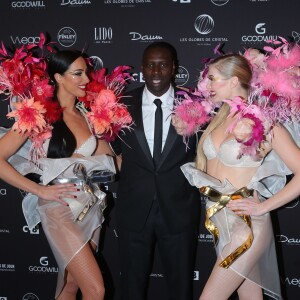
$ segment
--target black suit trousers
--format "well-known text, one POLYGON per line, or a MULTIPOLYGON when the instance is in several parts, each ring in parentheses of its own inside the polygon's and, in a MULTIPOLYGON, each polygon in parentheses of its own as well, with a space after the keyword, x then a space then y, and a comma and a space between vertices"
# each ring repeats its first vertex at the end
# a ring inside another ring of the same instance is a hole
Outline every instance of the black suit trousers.
POLYGON ((120 300, 142 300, 147 299, 147 292, 150 274, 151 274, 155 245, 157 246, 163 269, 162 272, 166 283, 168 299, 177 300, 192 300, 192 293, 193 275, 195 258, 197 237, 196 230, 192 229, 191 230, 175 234, 170 232, 163 220, 159 207, 158 201, 154 200, 148 217, 145 226, 141 232, 135 232, 128 230, 119 228, 118 232, 120 249, 121 277, 121 285, 120 300))

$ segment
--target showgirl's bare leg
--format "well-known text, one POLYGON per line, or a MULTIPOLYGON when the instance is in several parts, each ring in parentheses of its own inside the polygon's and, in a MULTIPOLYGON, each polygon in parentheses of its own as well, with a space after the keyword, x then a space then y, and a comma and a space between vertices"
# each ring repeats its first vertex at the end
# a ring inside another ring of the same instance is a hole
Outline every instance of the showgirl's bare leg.
POLYGON ((260 287, 239 275, 231 269, 225 269, 219 266, 221 259, 218 259, 207 282, 201 295, 199 300, 227 300, 238 288, 239 299, 242 300, 254 299, 257 300, 262 300, 262 292, 260 287))
POLYGON ((76 300, 76 294, 79 288, 82 294, 83 300, 103 300, 104 298, 105 291, 103 279, 100 269, 96 260, 93 252, 92 247, 95 248, 95 245, 86 244, 83 248, 70 262, 67 267, 67 282, 62 292, 56 300, 76 300))

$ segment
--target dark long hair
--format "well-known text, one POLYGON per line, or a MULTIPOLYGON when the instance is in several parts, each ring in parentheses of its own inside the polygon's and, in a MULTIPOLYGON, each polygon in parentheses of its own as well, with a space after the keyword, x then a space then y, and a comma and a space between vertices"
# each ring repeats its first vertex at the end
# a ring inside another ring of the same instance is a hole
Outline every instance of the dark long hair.
MULTIPOLYGON (((76 141, 75 137, 66 124, 63 120, 62 115, 60 119, 52 124, 53 128, 52 132, 52 136, 50 140, 47 155, 48 158, 61 158, 70 157, 73 153, 76 148, 76 141)), ((80 57, 85 57, 81 52, 73 50, 65 50, 63 51, 59 51, 52 56, 49 61, 48 66, 48 73, 50 78, 50 82, 55 85, 54 96, 53 101, 57 101, 57 84, 54 75, 57 73, 62 75, 68 70, 70 66, 74 61, 80 57)))

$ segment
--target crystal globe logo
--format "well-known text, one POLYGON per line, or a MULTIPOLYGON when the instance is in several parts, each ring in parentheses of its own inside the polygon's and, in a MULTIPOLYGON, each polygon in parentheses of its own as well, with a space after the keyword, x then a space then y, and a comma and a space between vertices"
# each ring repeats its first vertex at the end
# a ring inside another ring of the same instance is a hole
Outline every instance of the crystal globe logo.
POLYGON ((218 6, 222 6, 228 3, 230 1, 228 0, 211 0, 212 3, 218 6))
POLYGON ((213 30, 214 26, 214 21, 211 16, 207 15, 208 14, 204 14, 199 16, 198 16, 195 21, 194 25, 197 32, 204 35, 208 34, 213 30))
POLYGON ((30 293, 28 293, 24 295, 22 299, 23 300, 39 300, 38 296, 34 295, 36 294, 30 293))
POLYGON ((90 60, 92 67, 94 71, 101 70, 99 69, 103 68, 103 61, 97 56, 90 56, 90 60))

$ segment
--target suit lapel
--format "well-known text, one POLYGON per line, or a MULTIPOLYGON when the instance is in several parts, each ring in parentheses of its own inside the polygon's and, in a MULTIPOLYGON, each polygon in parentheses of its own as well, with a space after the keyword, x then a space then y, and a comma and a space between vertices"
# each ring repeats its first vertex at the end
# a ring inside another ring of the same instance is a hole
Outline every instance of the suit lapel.
POLYGON ((161 157, 159 161, 158 168, 159 168, 167 157, 175 142, 177 137, 177 134, 172 124, 170 124, 170 125, 167 137, 163 150, 161 157))
POLYGON ((142 93, 143 89, 141 89, 134 99, 136 99, 131 112, 132 117, 135 123, 134 130, 134 132, 137 138, 139 144, 142 150, 145 154, 149 162, 153 165, 152 155, 151 154, 147 140, 145 135, 144 130, 142 115, 142 93))

